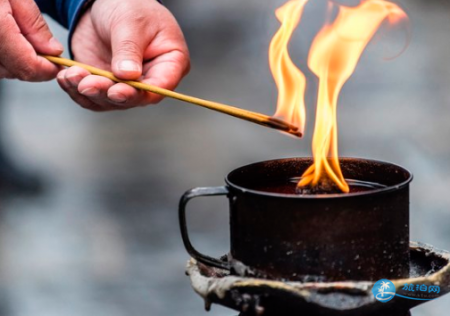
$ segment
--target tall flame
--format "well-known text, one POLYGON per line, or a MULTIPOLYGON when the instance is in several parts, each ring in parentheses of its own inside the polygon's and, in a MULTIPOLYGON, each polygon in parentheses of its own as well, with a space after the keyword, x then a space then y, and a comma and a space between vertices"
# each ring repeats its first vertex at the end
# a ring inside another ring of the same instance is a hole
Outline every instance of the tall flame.
POLYGON ((340 7, 338 15, 333 24, 324 26, 314 40, 309 55, 308 66, 319 78, 319 83, 315 130, 313 138, 313 147, 314 164, 307 169, 298 185, 300 187, 320 185, 321 181, 332 181, 342 192, 349 192, 349 187, 344 178, 341 171, 338 158, 337 117, 336 111, 339 94, 344 84, 353 73, 363 51, 378 29, 383 21, 387 18, 392 22, 398 21, 407 15, 395 4, 382 0, 368 0, 355 7, 340 7))
MULTIPOLYGON (((338 152, 337 121, 337 103, 340 91, 345 83, 353 73, 364 50, 384 20, 394 23, 406 18, 406 13, 396 4, 383 0, 363 0, 359 6, 353 7, 339 6, 339 12, 332 24, 325 25, 315 38, 309 53, 308 66, 319 79, 318 95, 315 127, 312 147, 314 162, 304 173, 298 187, 324 187, 337 186, 342 192, 349 192, 349 187, 342 174, 339 163, 338 152)), ((303 130, 305 113, 304 100, 306 81, 304 76, 292 62, 287 51, 287 46, 293 31, 299 22, 306 0, 291 0, 277 10, 276 14, 282 25, 274 37, 269 49, 270 59, 270 67, 278 87, 279 93, 277 110, 276 115, 298 126, 303 130)))
POLYGON ((271 41, 269 51, 269 60, 270 68, 278 89, 278 95, 277 110, 274 116, 282 119, 298 127, 300 132, 304 132, 305 120, 305 112, 304 97, 306 84, 306 80, 304 75, 295 65, 290 58, 288 50, 288 44, 294 31, 299 23, 303 12, 304 6, 308 0, 291 0, 276 10, 276 15, 281 24, 280 28, 271 41))

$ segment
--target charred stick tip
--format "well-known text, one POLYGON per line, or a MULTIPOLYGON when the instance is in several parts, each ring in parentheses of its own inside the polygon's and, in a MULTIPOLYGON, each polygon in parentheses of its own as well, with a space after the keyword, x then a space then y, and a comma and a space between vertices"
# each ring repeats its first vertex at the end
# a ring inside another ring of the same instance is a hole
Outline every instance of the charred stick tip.
POLYGON ((300 138, 303 137, 303 133, 301 132, 297 126, 288 123, 284 121, 277 118, 271 117, 270 117, 268 122, 268 126, 288 133, 292 135, 300 138))

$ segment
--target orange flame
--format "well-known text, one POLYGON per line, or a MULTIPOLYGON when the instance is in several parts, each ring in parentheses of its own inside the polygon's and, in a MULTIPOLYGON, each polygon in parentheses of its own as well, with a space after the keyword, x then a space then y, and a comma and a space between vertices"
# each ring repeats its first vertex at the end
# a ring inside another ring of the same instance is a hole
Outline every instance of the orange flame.
POLYGON ((304 6, 308 0, 291 0, 276 10, 276 15, 281 24, 280 28, 271 41, 269 51, 269 60, 270 68, 278 89, 278 95, 277 110, 274 116, 284 120, 298 127, 300 132, 304 132, 305 118, 305 110, 304 97, 306 84, 306 80, 304 75, 293 63, 289 55, 288 48, 288 44, 295 29, 299 23, 302 15, 304 6))
POLYGON ((338 156, 337 123, 337 115, 336 111, 339 94, 344 84, 353 73, 360 58, 365 48, 385 19, 388 18, 391 23, 407 17, 404 11, 394 4, 383 0, 368 0, 355 7, 340 7, 338 15, 332 25, 325 26, 314 39, 309 55, 308 66, 319 78, 318 100, 316 116, 316 124, 313 139, 313 149, 314 163, 304 174, 298 185, 300 187, 319 185, 321 181, 331 180, 342 192, 349 192, 349 187, 344 178, 340 168, 338 156))
MULTIPOLYGON (((353 7, 339 6, 339 12, 332 24, 324 26, 314 40, 309 54, 308 65, 314 74, 318 76, 319 82, 316 118, 312 149, 315 162, 304 173, 297 187, 329 187, 334 184, 343 192, 349 192, 349 187, 342 174, 339 163, 337 133, 337 103, 340 91, 345 83, 353 73, 360 58, 365 48, 385 19, 394 23, 406 18, 406 13, 396 4, 383 0, 364 0, 359 6, 353 7)), ((307 0, 291 0, 277 10, 276 14, 282 25, 272 40, 269 51, 270 59, 270 67, 279 91, 277 111, 274 115, 300 127, 303 132, 305 115, 304 98, 306 82, 304 75, 292 62, 287 51, 287 46, 293 31, 299 22, 307 0)))

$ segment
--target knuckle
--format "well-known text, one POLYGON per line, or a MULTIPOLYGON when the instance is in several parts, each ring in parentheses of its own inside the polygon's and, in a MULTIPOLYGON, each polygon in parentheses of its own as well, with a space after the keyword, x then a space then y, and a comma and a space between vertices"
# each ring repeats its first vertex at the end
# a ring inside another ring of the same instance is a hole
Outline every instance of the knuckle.
POLYGON ((176 69, 179 71, 182 77, 186 76, 189 72, 191 68, 191 62, 189 52, 186 50, 175 50, 173 55, 171 61, 176 69))
MULTIPOLYGON (((44 19, 40 13, 36 13, 32 18, 30 22, 30 24, 32 32, 36 33, 40 33, 46 31, 47 31, 47 25, 44 19)), ((24 36, 30 35, 31 31, 27 33, 29 34, 24 34, 24 36)))
POLYGON ((141 29, 147 25, 149 20, 149 17, 142 12, 136 12, 133 10, 128 12, 128 14, 123 14, 120 16, 120 20, 122 23, 126 23, 125 25, 129 24, 129 20, 130 21, 134 22, 132 24, 134 28, 141 29))
POLYGON ((109 12, 108 17, 110 20, 115 22, 114 24, 118 27, 125 25, 129 25, 131 20, 133 25, 134 26, 146 26, 149 20, 149 16, 145 12, 139 11, 134 9, 132 4, 127 1, 120 1, 117 5, 113 6, 109 12))
POLYGON ((141 54, 139 45, 135 42, 134 41, 129 39, 125 39, 120 42, 118 47, 117 54, 122 55, 130 55, 141 54))
POLYGON ((187 57, 184 67, 183 74, 183 76, 185 76, 190 72, 191 68, 191 62, 189 57, 187 57))

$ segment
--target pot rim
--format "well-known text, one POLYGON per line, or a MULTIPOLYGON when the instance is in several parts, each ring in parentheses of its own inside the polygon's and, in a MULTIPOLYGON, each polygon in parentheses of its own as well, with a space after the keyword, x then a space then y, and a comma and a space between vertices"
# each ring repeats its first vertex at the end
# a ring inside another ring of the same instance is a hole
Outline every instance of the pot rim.
POLYGON ((231 174, 238 170, 264 163, 288 161, 291 160, 314 159, 311 157, 291 157, 289 158, 279 158, 256 162, 239 167, 229 172, 225 179, 227 186, 231 188, 239 191, 242 193, 248 193, 261 196, 270 197, 313 200, 320 199, 340 199, 364 196, 372 196, 386 193, 399 190, 408 186, 413 179, 413 175, 410 171, 399 165, 390 162, 378 160, 355 157, 340 157, 339 160, 359 160, 371 163, 386 164, 400 169, 406 172, 409 176, 406 180, 396 185, 386 186, 386 187, 363 192, 348 193, 344 194, 343 193, 331 194, 320 194, 316 195, 312 194, 298 195, 282 193, 274 193, 255 190, 246 188, 242 186, 233 183, 229 178, 231 174))

